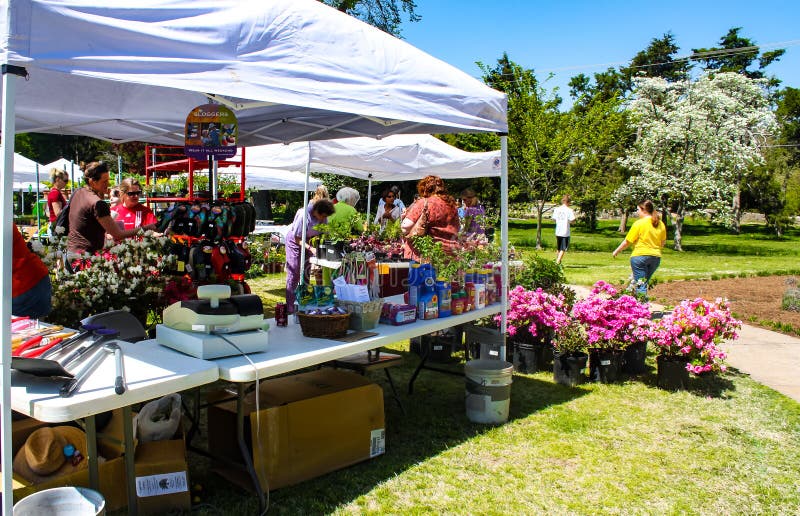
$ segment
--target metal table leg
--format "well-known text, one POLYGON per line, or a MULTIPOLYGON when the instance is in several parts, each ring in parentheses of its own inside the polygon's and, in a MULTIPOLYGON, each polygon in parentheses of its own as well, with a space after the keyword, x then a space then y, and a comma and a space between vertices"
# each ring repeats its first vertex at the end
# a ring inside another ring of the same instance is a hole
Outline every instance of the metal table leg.
POLYGON ((94 414, 85 418, 85 422, 86 430, 89 477, 89 484, 92 489, 99 491, 99 478, 98 461, 97 440, 96 423, 94 414))
POLYGON ((128 515, 136 515, 138 511, 135 470, 135 450, 133 441, 132 414, 132 410, 131 406, 126 406, 122 408, 124 439, 124 456, 127 484, 128 515))
POLYGON ((265 494, 262 489, 259 479, 255 471, 250 451, 247 446, 244 436, 244 421, 245 417, 244 412, 244 393, 245 389, 243 383, 236 383, 238 393, 236 406, 237 408, 237 438, 242 458, 249 474, 250 474, 257 495, 259 499, 259 512, 263 512, 266 507, 266 501, 265 494))

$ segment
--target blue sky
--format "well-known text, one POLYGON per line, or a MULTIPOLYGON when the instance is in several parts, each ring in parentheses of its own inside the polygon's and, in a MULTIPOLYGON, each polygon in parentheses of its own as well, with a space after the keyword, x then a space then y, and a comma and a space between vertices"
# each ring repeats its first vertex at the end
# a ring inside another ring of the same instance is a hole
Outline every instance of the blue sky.
POLYGON ((651 40, 671 30, 680 49, 679 55, 691 54, 691 49, 715 46, 731 27, 743 27, 739 34, 770 50, 774 49, 770 44, 783 42, 786 53, 779 62, 771 64, 766 70, 783 81, 782 86, 800 87, 800 2, 794 1, 675 1, 662 2, 499 0, 417 0, 417 11, 423 18, 417 23, 403 22, 402 35, 411 44, 475 77, 481 76, 475 60, 493 65, 505 50, 520 66, 534 69, 541 80, 554 71, 556 78, 545 84, 550 88, 559 85, 561 97, 568 99, 568 79, 579 73, 591 74, 629 61, 638 51, 645 49, 651 40))

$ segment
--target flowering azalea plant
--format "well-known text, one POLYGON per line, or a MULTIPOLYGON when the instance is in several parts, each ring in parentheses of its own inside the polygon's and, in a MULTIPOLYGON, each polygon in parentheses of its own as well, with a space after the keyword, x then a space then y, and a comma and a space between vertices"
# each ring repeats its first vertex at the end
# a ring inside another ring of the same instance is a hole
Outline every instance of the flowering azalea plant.
POLYGON ((149 231, 139 238, 131 238, 118 242, 108 241, 104 249, 93 255, 85 254, 79 257, 80 269, 70 275, 57 262, 65 260, 64 239, 40 250, 45 262, 55 276, 52 286, 52 311, 47 319, 52 322, 74 327, 78 321, 90 315, 113 310, 129 310, 145 324, 148 311, 161 309, 164 305, 163 296, 168 277, 165 273, 174 267, 176 257, 165 250, 170 239, 163 237, 156 237, 149 231))
POLYGON ((555 352, 560 355, 577 355, 585 352, 587 345, 587 338, 586 331, 582 325, 576 320, 571 320, 568 324, 561 327, 554 335, 553 343, 555 352))
POLYGON ((605 281, 599 281, 594 286, 589 296, 575 303, 572 310, 572 316, 578 320, 585 328, 589 347, 609 349, 619 349, 631 343, 646 340, 646 330, 649 326, 651 313, 648 305, 632 296, 624 293, 605 281))
POLYGON ((741 321, 733 318, 727 301, 719 298, 712 302, 698 298, 693 300, 684 300, 672 312, 653 324, 649 334, 653 343, 660 348, 661 356, 685 357, 687 370, 695 374, 710 372, 726 371, 722 362, 726 355, 718 346, 724 340, 738 339, 737 330, 741 328, 741 321))
MULTIPOLYGON (((533 290, 527 290, 521 286, 517 286, 508 293, 507 332, 509 336, 521 341, 527 341, 537 337, 542 337, 556 332, 569 324, 568 309, 562 294, 556 295, 544 291, 540 288, 533 290)), ((499 323, 501 319, 500 314, 493 319, 499 323)))

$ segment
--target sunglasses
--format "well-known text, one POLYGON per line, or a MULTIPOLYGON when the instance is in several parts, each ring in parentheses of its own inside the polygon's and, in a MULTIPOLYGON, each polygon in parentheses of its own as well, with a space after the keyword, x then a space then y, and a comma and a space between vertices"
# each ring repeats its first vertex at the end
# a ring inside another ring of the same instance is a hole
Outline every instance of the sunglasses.
POLYGON ((132 196, 139 196, 143 193, 140 191, 130 191, 125 195, 132 196))

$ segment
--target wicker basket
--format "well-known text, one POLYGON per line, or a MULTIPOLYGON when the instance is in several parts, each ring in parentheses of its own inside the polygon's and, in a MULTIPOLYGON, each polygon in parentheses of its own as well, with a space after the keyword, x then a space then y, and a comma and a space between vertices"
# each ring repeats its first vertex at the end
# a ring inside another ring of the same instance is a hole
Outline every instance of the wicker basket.
POLYGON ((310 315, 302 313, 298 313, 299 320, 302 333, 305 337, 324 338, 337 338, 346 335, 349 326, 350 318, 350 314, 318 315, 310 315))
POLYGON ((338 305, 346 309, 351 314, 350 325, 350 329, 360 331, 372 329, 377 326, 383 304, 383 299, 377 299, 369 302, 337 301, 338 305))

